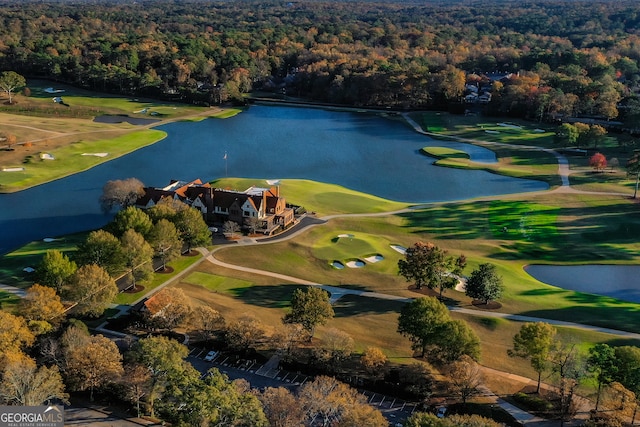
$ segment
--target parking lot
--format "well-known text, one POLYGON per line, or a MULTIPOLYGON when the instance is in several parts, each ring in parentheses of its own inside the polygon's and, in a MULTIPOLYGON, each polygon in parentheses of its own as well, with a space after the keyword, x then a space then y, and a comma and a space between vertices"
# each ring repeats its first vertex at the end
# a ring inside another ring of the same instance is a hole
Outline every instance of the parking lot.
MULTIPOLYGON (((252 387, 262 389, 266 387, 284 387, 294 390, 308 381, 313 381, 313 377, 303 374, 279 369, 277 359, 272 359, 264 363, 259 363, 254 360, 247 360, 230 358, 219 352, 209 361, 204 361, 211 350, 197 347, 190 350, 189 359, 204 375, 209 368, 215 367, 232 379, 242 378, 248 381, 252 387)), ((370 405, 376 407, 392 423, 402 421, 411 415, 416 409, 416 404, 407 402, 403 400, 364 390, 360 390, 370 405)))

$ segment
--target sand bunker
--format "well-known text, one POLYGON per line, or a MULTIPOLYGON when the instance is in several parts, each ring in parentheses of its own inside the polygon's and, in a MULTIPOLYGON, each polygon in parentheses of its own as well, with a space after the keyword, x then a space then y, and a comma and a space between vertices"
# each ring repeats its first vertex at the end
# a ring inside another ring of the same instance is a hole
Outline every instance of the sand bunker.
POLYGON ((55 159, 54 156, 49 153, 41 153, 40 155, 40 159, 45 160, 53 160, 55 159))
POLYGON ((365 258, 365 261, 369 263, 376 263, 380 261, 384 260, 384 258, 382 255, 376 254, 377 255, 370 256, 365 258))
POLYGON ((341 263, 343 262, 337 261, 333 261, 331 265, 333 267, 337 269, 343 269, 345 268, 344 264, 341 263))
POLYGON ((534 129, 533 132, 536 133, 543 133, 547 132, 543 129, 542 129, 536 128, 538 129, 534 129))
POLYGON ((514 129, 522 129, 522 127, 517 125, 506 123, 499 123, 496 125, 503 127, 514 129))
POLYGON ((26 169, 23 167, 15 167, 11 168, 2 168, 2 171, 5 172, 16 172, 23 171, 26 169))
POLYGON ((109 153, 84 153, 81 155, 85 156, 89 156, 104 157, 108 156, 109 153))
POLYGON ((352 234, 341 234, 336 237, 343 238, 352 238, 355 236, 352 234))
POLYGON ((361 260, 351 260, 346 263, 346 266, 350 268, 361 268, 365 266, 365 263, 361 260))
POLYGON ((404 247, 399 245, 390 245, 391 248, 398 252, 405 255, 407 248, 404 247))
POLYGON ((499 134, 499 131, 489 130, 485 130, 486 133, 491 134, 499 134))

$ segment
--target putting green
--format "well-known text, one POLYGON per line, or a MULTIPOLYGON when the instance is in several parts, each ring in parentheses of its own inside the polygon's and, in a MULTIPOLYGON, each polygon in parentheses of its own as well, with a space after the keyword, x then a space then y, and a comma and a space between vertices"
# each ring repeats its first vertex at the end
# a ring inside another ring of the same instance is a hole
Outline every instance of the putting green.
POLYGON ((347 233, 342 233, 331 237, 327 236, 317 241, 312 250, 314 256, 318 259, 326 260, 330 263, 336 260, 345 265, 350 261, 354 261, 359 260, 364 262, 365 258, 381 254, 383 247, 389 248, 389 243, 385 240, 381 240, 380 237, 368 234, 360 233, 356 235, 347 233))

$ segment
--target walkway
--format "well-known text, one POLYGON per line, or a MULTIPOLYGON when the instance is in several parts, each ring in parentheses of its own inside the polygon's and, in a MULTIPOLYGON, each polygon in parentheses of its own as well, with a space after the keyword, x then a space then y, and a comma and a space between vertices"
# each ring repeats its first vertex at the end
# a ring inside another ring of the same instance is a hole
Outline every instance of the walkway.
POLYGON ((27 292, 23 289, 12 286, 1 284, 0 285, 0 291, 3 291, 17 296, 21 298, 25 297, 27 292))

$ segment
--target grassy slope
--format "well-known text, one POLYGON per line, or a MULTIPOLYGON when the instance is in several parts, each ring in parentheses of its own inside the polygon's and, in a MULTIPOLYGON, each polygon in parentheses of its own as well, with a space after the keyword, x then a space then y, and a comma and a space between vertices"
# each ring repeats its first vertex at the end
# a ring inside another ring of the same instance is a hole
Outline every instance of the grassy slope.
POLYGON ((163 139, 166 133, 126 123, 110 124, 97 123, 93 121, 94 117, 106 114, 143 118, 160 119, 155 125, 164 123, 168 120, 200 120, 210 117, 227 118, 241 111, 237 109, 212 110, 201 107, 93 93, 63 85, 57 85, 54 89, 64 89, 63 98, 65 105, 51 103, 53 95, 45 92, 45 88, 51 86, 51 82, 29 81, 31 97, 17 96, 15 105, 4 107, 0 113, 0 125, 5 133, 16 135, 17 143, 10 152, 3 152, 0 156, 0 167, 12 168, 25 167, 25 172, 0 172, 0 192, 13 192, 82 171, 163 139), (95 153, 108 152, 108 157, 81 156, 82 153, 95 153), (56 160, 40 160, 40 153, 51 153, 56 160))
POLYGON ((118 137, 88 142, 83 140, 54 150, 47 150, 56 160, 40 160, 36 153, 29 163, 23 165, 26 169, 22 172, 0 173, 0 189, 4 192, 16 191, 83 171, 99 164, 156 142, 164 138, 167 133, 157 130, 143 130, 131 132, 118 137), (84 153, 108 153, 107 157, 100 157, 88 155, 81 155, 84 153))
MULTIPOLYGON (((465 116, 434 112, 411 112, 411 117, 426 130, 434 133, 445 139, 453 137, 473 140, 479 145, 484 145, 496 152, 500 158, 498 168, 481 166, 462 159, 441 159, 436 164, 440 166, 464 168, 480 168, 512 176, 544 180, 553 185, 559 185, 560 181, 554 176, 557 170, 557 161, 546 153, 510 148, 497 148, 486 143, 496 142, 553 149, 563 148, 554 143, 555 126, 521 120, 514 120, 506 123, 520 128, 500 126, 498 117, 495 122, 473 116, 465 116)), ((593 169, 588 164, 589 158, 584 156, 568 156, 572 173, 570 180, 574 188, 586 191, 598 191, 633 194, 634 181, 627 176, 624 170, 624 163, 631 153, 631 149, 635 146, 635 140, 628 135, 620 134, 611 134, 597 147, 610 161, 614 159, 619 165, 609 169, 604 173, 593 173, 593 169)))
MULTIPOLYGON (((348 189, 342 186, 305 180, 284 179, 280 181, 280 193, 286 199, 287 203, 304 206, 310 212, 316 212, 319 216, 339 214, 386 212, 407 208, 407 204, 391 201, 374 196, 348 189)), ((253 185, 260 187, 269 187, 265 180, 238 178, 225 178, 211 182, 216 187, 243 191, 253 185)))
MULTIPOLYGON (((611 327, 640 331, 640 315, 635 304, 556 288, 539 282, 524 272, 523 267, 531 262, 600 263, 627 263, 636 261, 640 256, 640 246, 628 231, 640 228, 640 217, 634 204, 621 197, 606 199, 596 196, 542 195, 533 201, 519 200, 451 203, 385 217, 335 219, 323 226, 311 229, 295 240, 255 247, 232 247, 216 254, 222 260, 249 266, 262 265, 265 269, 330 284, 408 296, 412 294, 404 280, 397 275, 397 262, 401 255, 390 248, 391 244, 411 245, 418 240, 434 241, 454 254, 465 253, 469 260, 468 272, 482 262, 496 263, 507 287, 501 311, 595 324, 611 327), (337 270, 329 266, 330 260, 363 257, 365 253, 381 253, 386 260, 360 269, 337 270), (351 247, 333 241, 342 233, 351 233, 360 244, 351 247)), ((469 300, 462 295, 450 292, 457 304, 469 304, 469 300)))

